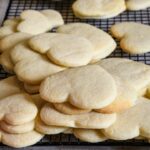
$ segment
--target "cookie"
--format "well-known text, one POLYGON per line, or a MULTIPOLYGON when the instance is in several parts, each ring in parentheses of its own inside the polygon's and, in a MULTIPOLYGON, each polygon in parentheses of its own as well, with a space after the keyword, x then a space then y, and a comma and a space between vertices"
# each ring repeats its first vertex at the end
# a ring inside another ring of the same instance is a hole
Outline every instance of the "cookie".
POLYGON ((113 102, 109 105, 101 109, 94 110, 101 113, 114 113, 123 111, 135 105, 138 95, 136 91, 128 84, 118 77, 114 76, 113 76, 116 82, 117 88, 117 96, 114 101, 115 102, 113 102))
POLYGON ((112 26, 111 28, 111 32, 113 36, 120 40, 120 46, 123 50, 124 51, 131 54, 141 54, 146 53, 150 51, 150 45, 149 47, 150 39, 150 27, 147 25, 142 24, 133 22, 124 22, 112 26))
POLYGON ((73 129, 73 131, 72 131, 74 136, 82 141, 93 143, 103 142, 104 141, 108 139, 99 131, 97 130, 92 129, 94 130, 90 129, 73 129))
POLYGON ((134 138, 140 136, 142 136, 149 139, 150 137, 150 125, 149 127, 150 118, 148 114, 149 114, 150 109, 150 102, 148 99, 144 98, 139 98, 139 99, 138 103, 134 106, 132 107, 127 110, 117 114, 117 119, 115 123, 106 129, 103 130, 104 133, 108 138, 116 140, 125 140, 134 138))
POLYGON ((15 94, 10 96, 9 96, 0 100, 0 120, 2 120, 9 124, 14 125, 19 125, 32 121, 36 116, 38 111, 36 106, 32 101, 30 96, 26 94, 15 94))
POLYGON ((5 20, 2 27, 0 27, 0 39, 10 34, 17 32, 16 29, 17 26, 19 22, 19 19, 17 18, 12 18, 14 19, 9 19, 5 20))
POLYGON ((126 5, 128 10, 138 10, 145 9, 149 7, 150 7, 150 1, 148 0, 141 0, 143 1, 139 0, 126 0, 126 5))
POLYGON ((38 35, 34 37, 29 40, 29 44, 32 49, 40 53, 45 54, 47 55, 50 60, 56 64, 67 67, 77 67, 79 66, 86 65, 92 60, 94 48, 90 41, 83 37, 78 36, 74 35, 65 34, 59 33, 46 33, 44 34, 38 35))
POLYGON ((9 73, 13 74, 14 65, 10 57, 10 51, 12 50, 5 50, 0 56, 0 63, 5 71, 9 73))
POLYGON ((64 102, 66 103, 57 103, 53 104, 53 105, 57 111, 58 111, 65 114, 74 115, 82 114, 92 111, 89 109, 80 109, 76 107, 75 107, 68 102, 64 102))
POLYGON ((31 94, 35 94, 39 93, 39 91, 40 85, 33 85, 24 83, 24 87, 27 93, 31 94))
POLYGON ((83 19, 102 19, 111 18, 116 16, 123 12, 126 9, 125 2, 124 0, 93 0, 76 0, 73 4, 72 6, 75 16, 80 18, 83 19))
POLYGON ((39 117, 36 121, 35 126, 35 130, 43 134, 50 135, 58 134, 63 132, 67 130, 69 128, 65 127, 61 127, 57 126, 46 125, 39 117))
POLYGON ((42 83, 40 87, 40 96, 45 100, 52 103, 63 103, 67 101, 71 103, 72 105, 81 109, 97 109, 102 108, 112 103, 115 98, 117 94, 117 91, 115 82, 112 76, 104 70, 104 69, 97 65, 88 65, 90 66, 85 66, 76 68, 68 69, 62 72, 52 75, 51 76, 46 78, 42 83))
POLYGON ((114 40, 113 40, 111 36, 102 30, 91 25, 84 23, 72 23, 64 25, 63 25, 58 28, 57 31, 58 32, 60 33, 71 34, 83 37, 87 39, 93 44, 94 48, 94 55, 91 62, 95 62, 101 59, 106 57, 112 53, 115 49, 116 48, 116 44, 114 40))
POLYGON ((17 25, 17 29, 20 33, 21 32, 32 34, 34 35, 42 33, 49 31, 53 28, 58 26, 64 24, 64 22, 60 13, 54 10, 45 10, 41 11, 33 10, 26 10, 21 13, 20 18, 21 20, 18 26, 17 25))
POLYGON ((23 43, 16 45, 12 51, 11 52, 11 58, 14 64, 15 64, 14 71, 17 75, 19 79, 20 80, 28 84, 36 85, 40 84, 43 79, 52 74, 56 73, 65 69, 67 69, 66 68, 56 65, 50 62, 46 56, 41 55, 38 53, 34 52, 28 47, 26 43, 23 43))
POLYGON ((11 125, 3 121, 0 123, 0 128, 4 131, 10 134, 20 134, 29 132, 33 130, 35 126, 35 122, 34 121, 28 122, 24 124, 15 126, 13 125, 11 125))
POLYGON ((16 45, 19 43, 24 41, 30 38, 32 36, 30 34, 24 33, 15 33, 11 34, 7 36, 6 36, 0 40, 0 51, 2 52, 6 50, 11 49, 16 45))
POLYGON ((9 134, 1 130, 0 131, 0 141, 4 144, 11 147, 15 148, 19 148, 26 147, 32 145, 33 145, 41 140, 44 136, 44 135, 38 132, 34 131, 35 130, 26 133, 20 134, 9 134))
POLYGON ((150 82, 150 69, 149 65, 148 65, 138 62, 123 58, 108 58, 110 59, 105 59, 99 62, 98 64, 105 69, 111 74, 117 76, 122 80, 131 86, 140 96, 145 94, 147 88, 150 82))
POLYGON ((12 96, 11 95, 19 93, 24 91, 23 87, 21 83, 22 82, 19 82, 16 76, 12 76, 5 79, 1 80, 0 81, 0 100, 8 96, 12 96))
POLYGON ((51 104, 47 103, 42 108, 40 114, 41 119, 44 123, 48 125, 59 126, 67 127, 80 128, 97 129, 107 128, 108 127, 115 122, 116 118, 116 114, 103 114, 94 112, 84 113, 86 114, 74 115, 68 115, 61 113, 54 109, 54 108, 51 104))

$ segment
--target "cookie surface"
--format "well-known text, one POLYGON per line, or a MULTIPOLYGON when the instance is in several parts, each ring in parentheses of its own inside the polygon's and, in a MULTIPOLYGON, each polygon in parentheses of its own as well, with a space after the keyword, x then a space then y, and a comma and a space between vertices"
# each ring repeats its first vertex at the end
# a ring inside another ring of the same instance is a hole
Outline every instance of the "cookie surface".
POLYGON ((56 65, 50 62, 46 56, 41 55, 38 53, 34 52, 28 47, 26 43, 22 43, 15 46, 15 47, 11 52, 11 58, 13 62, 15 65, 14 71, 17 75, 20 80, 26 83, 34 85, 40 84, 43 79, 50 75, 54 73, 56 73, 65 69, 67 69, 66 68, 56 65))
POLYGON ((150 1, 148 0, 141 0, 143 1, 139 0, 126 0, 126 3, 127 9, 132 10, 138 10, 145 9, 149 7, 150 7, 150 1))
POLYGON ((123 111, 135 105, 136 101, 138 97, 138 95, 136 91, 131 86, 125 82, 123 82, 123 80, 116 76, 113 76, 113 77, 115 80, 117 87, 117 95, 114 101, 115 102, 113 102, 109 105, 104 108, 95 110, 96 112, 105 113, 115 113, 123 111))
POLYGON ((41 119, 44 123, 48 125, 61 126, 65 127, 82 128, 97 129, 106 128, 108 127, 115 122, 116 118, 116 114, 102 114, 94 112, 84 113, 86 114, 74 115, 68 115, 61 113, 54 109, 54 107, 48 103, 44 105, 44 106, 41 110, 40 115, 41 119))
POLYGON ((126 8, 125 5, 125 1, 123 0, 92 0, 76 0, 73 4, 73 6, 72 7, 75 15, 80 18, 93 19, 100 19, 111 18, 116 16, 123 12, 126 8))
POLYGON ((104 133, 108 138, 118 140, 124 140, 131 139, 136 137, 141 136, 148 138, 150 137, 150 129, 149 124, 150 118, 148 114, 150 110, 150 102, 149 100, 144 98, 140 98, 138 103, 134 106, 123 112, 117 114, 117 119, 115 123, 111 126, 106 129, 104 129, 104 133))
POLYGON ((115 42, 110 35, 105 32, 104 31, 93 26, 85 23, 72 23, 64 25, 63 25, 58 28, 57 31, 58 32, 60 33, 71 34, 83 37, 87 39, 91 42, 94 47, 94 54, 93 58, 91 62, 95 62, 101 59, 106 57, 112 53, 116 47, 116 43, 115 42))
POLYGON ((141 54, 146 53, 150 51, 150 45, 149 47, 150 39, 150 27, 147 25, 142 24, 133 22, 124 22, 112 26, 111 28, 111 32, 113 36, 120 40, 120 45, 123 51, 124 51, 131 54, 141 54))
POLYGON ((24 87, 27 93, 32 94, 38 94, 39 92, 40 85, 33 85, 24 83, 24 87))
POLYGON ((80 109, 76 107, 75 107, 68 102, 64 102, 66 103, 56 103, 52 105, 56 108, 54 109, 59 110, 57 111, 61 112, 65 114, 74 115, 78 114, 82 114, 92 111, 89 109, 80 109))
POLYGON ((150 69, 149 65, 148 65, 138 62, 123 58, 108 58, 110 59, 105 59, 99 62, 98 64, 109 72, 109 73, 119 77, 122 80, 128 84, 132 87, 133 87, 136 92, 140 95, 146 94, 145 93, 147 88, 149 83, 150 83, 150 69))
POLYGON ((86 65, 90 62, 93 56, 93 53, 94 49, 90 41, 84 38, 79 36, 66 34, 56 33, 46 33, 34 37, 30 39, 29 44, 32 49, 40 53, 45 54, 47 55, 50 60, 56 64, 61 65, 67 67, 75 67, 79 66, 86 65))
POLYGON ((72 131, 74 136, 79 139, 86 142, 95 143, 102 142, 108 139, 101 133, 100 132, 100 131, 89 129, 73 129, 73 131, 72 131))
POLYGON ((72 105, 82 109, 97 109, 102 108, 112 103, 115 98, 117 94, 116 85, 114 80, 111 75, 104 70, 104 69, 97 65, 90 65, 88 66, 80 67, 66 70, 53 75, 45 79, 42 83, 40 87, 40 96, 45 100, 49 102, 56 103, 62 103, 67 101, 71 103, 72 105))
POLYGON ((58 26, 64 24, 64 22, 60 13, 54 10, 45 10, 41 11, 31 10, 26 10, 22 12, 20 16, 21 20, 21 21, 17 27, 17 30, 20 32, 29 33, 34 35, 42 33, 49 31, 53 28, 58 26), (36 23, 36 27, 35 25, 36 23))

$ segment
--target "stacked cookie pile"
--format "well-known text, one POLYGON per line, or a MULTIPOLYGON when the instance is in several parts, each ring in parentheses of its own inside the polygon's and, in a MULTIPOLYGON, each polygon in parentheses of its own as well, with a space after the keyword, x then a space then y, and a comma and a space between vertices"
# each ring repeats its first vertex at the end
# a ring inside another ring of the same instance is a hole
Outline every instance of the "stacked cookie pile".
MULTIPOLYGON (((150 67, 145 64, 122 58, 112 58, 104 59, 114 51, 117 45, 114 39, 107 33, 102 30, 90 25, 83 23, 73 23, 64 25, 62 17, 57 11, 51 10, 38 11, 28 10, 21 13, 21 15, 17 18, 5 21, 3 27, 0 28, 0 52, 1 50, 0 63, 6 71, 15 75, 0 81, 0 141, 5 144, 14 147, 23 147, 35 144, 46 135, 50 135, 62 133, 71 133, 81 140, 89 142, 101 142, 108 139, 121 140, 125 140, 135 138, 139 136, 150 139, 149 135, 150 131, 149 125, 150 119, 148 115, 150 106, 150 101, 145 97, 146 93, 149 97, 150 89, 150 67), (56 27, 56 32, 47 32, 56 27)), ((134 39, 137 33, 136 30, 140 28, 140 33, 143 35, 148 34, 144 31, 149 30, 149 26, 133 23, 122 23, 118 25, 114 25, 111 29, 112 34, 120 39, 125 37, 130 39, 130 44, 137 46, 137 52, 146 52, 149 47, 148 40, 143 44, 144 39, 143 36, 139 36, 134 39), (124 33, 133 30, 135 26, 133 34, 124 33), (123 26, 127 26, 126 30, 122 33, 123 26), (143 49, 144 45, 147 48, 143 49)), ((127 47, 132 52, 132 46, 127 47)))
POLYGON ((73 3, 72 8, 74 13, 76 17, 83 19, 105 19, 114 17, 122 13, 126 10, 130 10, 135 11, 145 9, 149 7, 150 7, 150 1, 148 0, 77 0, 73 3))

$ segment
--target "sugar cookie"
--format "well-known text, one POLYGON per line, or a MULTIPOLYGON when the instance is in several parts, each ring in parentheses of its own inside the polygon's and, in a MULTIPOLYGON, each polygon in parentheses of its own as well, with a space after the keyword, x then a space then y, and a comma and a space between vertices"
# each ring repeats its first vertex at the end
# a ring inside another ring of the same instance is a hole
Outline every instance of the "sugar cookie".
POLYGON ((120 140, 125 140, 134 138, 138 136, 142 136, 148 138, 149 140, 150 136, 150 125, 149 127, 150 118, 148 114, 149 114, 150 109, 150 102, 148 99, 144 98, 140 98, 137 104, 134 106, 123 112, 117 114, 117 119, 115 123, 106 129, 103 130, 105 135, 109 138, 111 139, 120 140))
POLYGON ((68 101, 73 105, 79 108, 84 109, 97 109, 102 108, 112 103, 115 98, 117 94, 116 85, 114 80, 111 75, 104 70, 104 69, 97 65, 88 65, 90 66, 85 66, 77 68, 69 69, 58 73, 46 78, 42 83, 40 87, 40 96, 45 100, 54 103, 62 103, 68 101))
POLYGON ((63 113, 66 114, 73 115, 82 114, 92 111, 89 109, 80 109, 76 107, 75 107, 68 102, 64 102, 66 103, 57 103, 53 104, 56 110, 58 110, 58 111, 63 113))
POLYGON ((61 33, 72 34, 84 37, 86 38, 93 44, 94 48, 94 55, 92 61, 93 62, 95 62, 101 59, 106 57, 112 53, 115 49, 116 48, 116 44, 112 37, 108 34, 102 30, 97 28, 94 26, 84 23, 71 23, 64 25, 60 26, 57 30, 57 32, 61 33))
POLYGON ((149 46, 150 40, 150 27, 147 25, 142 24, 133 22, 124 22, 112 26, 111 28, 111 32, 113 36, 120 40, 120 45, 123 50, 124 51, 131 54, 141 54, 145 53, 150 52, 150 44, 149 46))
POLYGON ((119 77, 122 80, 128 84, 136 90, 137 94, 138 92, 140 96, 141 95, 145 94, 147 88, 150 82, 150 69, 149 65, 146 65, 142 63, 138 62, 123 58, 108 58, 110 59, 105 59, 99 62, 100 66, 107 70, 109 73, 119 77))
POLYGON ((26 94, 16 94, 9 96, 0 100, 0 120, 2 120, 12 125, 20 125, 28 122, 33 120, 36 117, 37 113, 37 108, 35 104, 32 101, 30 96, 26 94))
POLYGON ((84 19, 100 19, 111 18, 116 16, 123 12, 126 9, 125 2, 124 0, 76 0, 73 4, 72 9, 73 7, 74 14, 78 17, 84 19))
POLYGON ((15 64, 14 71, 17 75, 20 80, 24 82, 29 84, 36 85, 40 84, 43 79, 52 74, 56 73, 65 69, 67 69, 63 67, 59 66, 58 66, 52 63, 48 60, 46 56, 41 55, 38 53, 34 52, 28 47, 26 43, 23 43, 16 45, 12 51, 11 52, 11 58, 14 64, 15 64))
POLYGON ((116 118, 116 114, 103 114, 94 112, 84 113, 86 114, 74 115, 68 115, 61 113, 54 109, 54 107, 48 103, 47 104, 46 103, 42 109, 41 108, 40 116, 43 122, 48 125, 61 126, 67 127, 80 128, 97 129, 107 128, 108 127, 115 122, 116 118))
POLYGON ((19 93, 24 91, 23 87, 20 81, 19 82, 16 76, 12 76, 5 79, 1 80, 0 81, 0 100, 8 96, 19 93))
POLYGON ((43 54, 47 54, 48 58, 55 63, 66 67, 75 67, 79 66, 86 65, 90 62, 94 54, 93 55, 94 48, 90 41, 83 37, 78 36, 74 35, 58 33, 46 33, 34 37, 29 40, 29 44, 32 49, 38 52, 43 54))
POLYGON ((95 143, 102 142, 108 139, 101 133, 100 132, 100 131, 92 129, 73 129, 73 135, 77 138, 83 141, 90 142, 91 143, 95 143))
POLYGON ((49 31, 53 28, 58 26, 64 24, 64 22, 60 13, 54 10, 45 10, 41 11, 31 10, 26 10, 22 12, 20 16, 21 20, 21 21, 17 27, 17 29, 20 33, 21 32, 32 34, 34 35, 42 33, 49 31))

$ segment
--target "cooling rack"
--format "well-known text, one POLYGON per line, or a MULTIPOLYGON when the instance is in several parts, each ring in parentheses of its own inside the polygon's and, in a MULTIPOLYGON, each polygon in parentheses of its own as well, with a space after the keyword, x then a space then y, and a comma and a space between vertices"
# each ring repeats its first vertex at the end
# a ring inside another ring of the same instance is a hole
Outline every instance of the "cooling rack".
MULTIPOLYGON (((18 16, 23 10, 32 9, 38 10, 49 9, 54 9, 59 11, 62 15, 65 21, 65 23, 78 22, 85 22, 95 26, 104 30, 108 32, 110 27, 114 24, 119 22, 130 21, 138 22, 150 25, 150 9, 143 10, 139 11, 127 11, 116 17, 111 19, 99 20, 85 20, 77 19, 73 14, 71 7, 73 0, 21 0, 11 0, 6 14, 5 19, 10 18, 12 18, 18 16)), ((66 145, 71 145, 96 146, 149 146, 149 145, 146 141, 142 140, 138 140, 120 141, 118 142, 109 140, 105 142, 93 144, 82 142, 78 140, 72 135, 59 134, 59 135, 46 136, 43 140, 36 144, 36 146, 45 146, 66 145)), ((141 55, 130 55, 126 53, 125 53, 118 47, 116 51, 112 53, 110 57, 121 57, 128 58, 134 60, 143 62, 150 65, 150 53, 145 54, 141 55)), ((6 78, 10 74, 6 73, 0 66, 0 79, 6 78)))

